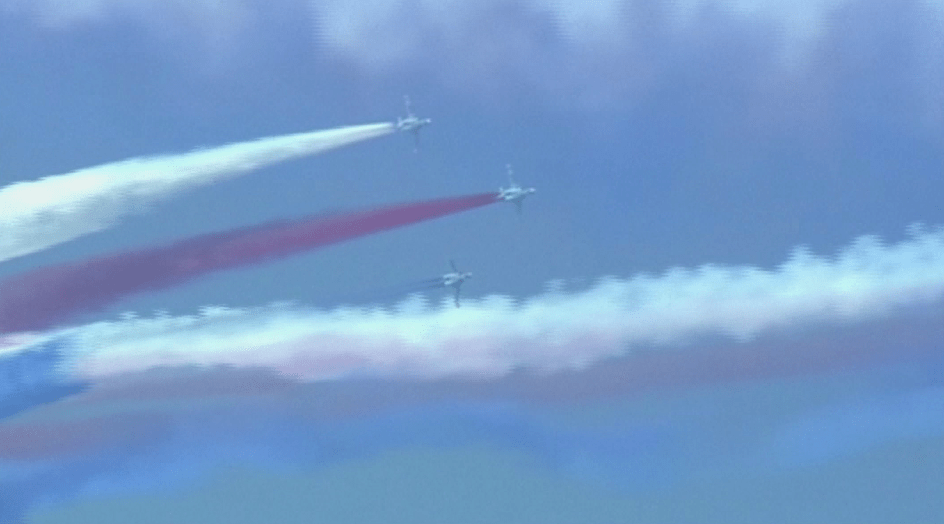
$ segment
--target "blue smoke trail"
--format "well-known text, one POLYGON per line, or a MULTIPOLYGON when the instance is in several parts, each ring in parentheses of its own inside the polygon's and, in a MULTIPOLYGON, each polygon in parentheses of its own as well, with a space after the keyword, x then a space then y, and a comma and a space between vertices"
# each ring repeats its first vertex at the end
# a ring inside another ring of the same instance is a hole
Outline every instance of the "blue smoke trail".
POLYGON ((445 288, 442 277, 437 277, 370 289, 365 291, 349 293, 339 297, 334 297, 324 302, 330 304, 359 304, 368 303, 375 304, 392 303, 402 301, 405 297, 419 293, 445 288))
MULTIPOLYGON (((9 462, 0 454, 0 492, 17 492, 21 507, 34 511, 37 504, 67 503, 81 497, 151 493, 188 487, 218 468, 233 464, 280 472, 319 469, 403 448, 444 449, 483 445, 492 448, 510 449, 537 460, 538 465, 589 480, 645 487, 674 473, 672 443, 679 438, 671 425, 619 424, 615 427, 580 429, 555 427, 546 423, 537 412, 515 403, 438 401, 390 410, 364 417, 333 420, 310 416, 305 408, 312 394, 296 392, 267 399, 229 401, 194 409, 186 399, 177 405, 148 412, 133 408, 116 416, 87 421, 82 425, 108 428, 109 433, 122 435, 104 446, 40 460, 32 474, 10 475, 9 462)), ((51 433, 70 430, 67 422, 51 433)))
POLYGON ((62 367, 71 347, 64 336, 44 342, 37 347, 5 355, 0 355, 0 420, 40 405, 52 403, 85 390, 89 387, 89 383, 67 378, 68 374, 62 372, 62 367))
POLYGON ((821 465, 842 458, 857 455, 893 442, 934 438, 944 435, 944 387, 940 386, 902 392, 885 393, 866 400, 860 400, 832 405, 809 412, 781 429, 771 443, 763 449, 762 456, 769 457, 777 466, 789 469, 821 465))
MULTIPOLYGON (((34 511, 38 504, 67 503, 77 498, 149 493, 185 488, 232 464, 277 472, 310 472, 403 449, 448 450, 471 446, 513 451, 538 468, 603 487, 649 492, 694 479, 694 474, 723 475, 733 463, 737 469, 759 470, 750 448, 771 455, 767 439, 773 430, 787 426, 779 451, 791 461, 762 465, 763 474, 782 474, 817 446, 826 449, 825 459, 841 458, 883 443, 944 434, 942 389, 913 388, 898 396, 876 392, 866 401, 841 400, 822 406, 819 395, 800 403, 806 407, 790 420, 753 421, 757 414, 783 402, 776 392, 759 396, 751 388, 722 396, 699 389, 661 408, 659 417, 641 416, 635 408, 582 402, 565 411, 591 412, 604 409, 604 417, 591 417, 593 423, 572 422, 556 408, 543 407, 519 401, 462 399, 462 388, 359 413, 356 398, 384 395, 383 382, 344 381, 293 387, 235 398, 185 395, 156 404, 143 397, 142 404, 123 396, 93 402, 105 416, 84 417, 77 428, 70 425, 81 404, 69 408, 67 421, 44 428, 46 436, 36 436, 28 422, 0 424, 26 429, 20 433, 48 442, 30 470, 17 473, 0 451, 0 493, 22 510, 34 511), (55 435, 93 427, 107 440, 87 449, 55 442, 55 435), (742 426, 730 421, 750 421, 742 426)), ((843 393, 855 400, 862 392, 843 393)))

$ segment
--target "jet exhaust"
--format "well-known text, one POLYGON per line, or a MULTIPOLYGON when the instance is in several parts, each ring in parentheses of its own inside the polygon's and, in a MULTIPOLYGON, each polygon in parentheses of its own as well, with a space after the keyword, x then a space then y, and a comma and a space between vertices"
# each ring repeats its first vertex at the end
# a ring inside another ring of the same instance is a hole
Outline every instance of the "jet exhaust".
POLYGON ((135 213, 177 193, 213 183, 279 162, 321 153, 392 133, 396 130, 392 123, 378 123, 264 138, 178 154, 135 158, 82 169, 69 173, 9 185, 0 189, 0 262, 39 251, 79 237, 106 229, 117 223, 123 216, 135 213))

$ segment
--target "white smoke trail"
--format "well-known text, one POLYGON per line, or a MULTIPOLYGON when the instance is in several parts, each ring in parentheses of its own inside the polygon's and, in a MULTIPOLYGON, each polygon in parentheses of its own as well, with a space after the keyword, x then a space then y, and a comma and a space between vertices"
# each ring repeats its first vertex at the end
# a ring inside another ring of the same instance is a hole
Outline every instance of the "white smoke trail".
POLYGON ((265 138, 179 154, 129 159, 27 182, 18 182, 0 189, 0 261, 32 253, 112 226, 123 216, 143 209, 178 192, 212 183, 278 162, 315 154, 385 135, 395 131, 392 123, 379 123, 265 138))
POLYGON ((605 278, 588 290, 574 293, 550 292, 519 303, 501 296, 465 301, 459 310, 445 302, 439 307, 429 307, 421 298, 409 298, 392 310, 345 307, 327 312, 284 304, 252 309, 204 308, 198 316, 138 318, 128 314, 120 321, 97 323, 68 329, 80 349, 73 362, 77 378, 91 378, 167 365, 223 365, 267 367, 306 381, 352 374, 436 376, 453 375, 499 375, 520 367, 545 370, 584 366, 605 357, 625 354, 635 346, 674 343, 702 335, 721 334, 743 340, 775 329, 866 320, 892 314, 896 308, 933 303, 944 294, 944 228, 932 232, 914 231, 909 240, 885 247, 874 237, 862 237, 833 260, 812 255, 802 248, 775 271, 744 267, 704 266, 695 270, 673 269, 660 276, 642 275, 627 279, 605 278))

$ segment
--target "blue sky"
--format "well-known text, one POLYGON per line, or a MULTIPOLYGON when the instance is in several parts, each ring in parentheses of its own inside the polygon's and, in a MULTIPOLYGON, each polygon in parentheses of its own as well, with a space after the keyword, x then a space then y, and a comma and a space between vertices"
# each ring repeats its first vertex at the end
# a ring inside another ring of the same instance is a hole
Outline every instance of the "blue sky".
MULTIPOLYGON (((269 136, 395 120, 408 93, 418 114, 434 118, 415 154, 410 137, 398 134, 271 166, 163 200, 97 233, 1 263, 0 279, 37 267, 278 219, 493 190, 505 183, 504 165, 511 162, 520 183, 538 187, 519 220, 511 206, 492 206, 257 266, 215 274, 182 286, 130 298, 78 321, 117 319, 121 313, 191 315, 207 304, 248 309, 284 300, 318 308, 388 299, 383 290, 443 274, 451 258, 476 275, 462 290, 471 300, 498 294, 526 301, 563 279, 565 291, 587 290, 603 276, 662 275, 672 267, 747 266, 776 270, 799 245, 828 258, 868 233, 890 243, 907 239, 911 223, 944 224, 939 196, 944 188, 944 5, 937 1, 808 0, 793 2, 687 0, 654 7, 645 2, 445 1, 302 1, 0 0, 0 186, 136 157, 175 153, 269 136)), ((7 500, 29 522, 102 521, 130 506, 176 508, 153 521, 231 521, 225 510, 240 489, 266 494, 248 515, 301 520, 273 508, 312 512, 295 489, 325 489, 324 506, 361 522, 375 511, 342 502, 353 494, 336 486, 339 477, 399 509, 400 520, 433 521, 444 511, 451 521, 476 521, 473 507, 510 507, 484 521, 553 522, 545 506, 569 495, 587 522, 618 522, 635 515, 652 522, 864 522, 910 511, 908 521, 932 521, 944 511, 927 486, 942 471, 941 377, 940 346, 938 295, 900 300, 923 335, 910 339, 886 310, 834 323, 828 304, 810 313, 824 324, 790 317, 759 340, 706 334, 669 347, 676 352, 775 346, 802 356, 817 344, 848 347, 844 364, 775 375, 736 373, 688 385, 679 371, 668 387, 580 395, 594 377, 568 368, 559 383, 578 400, 535 405, 512 378, 481 377, 517 394, 466 394, 461 378, 396 406, 371 407, 328 422, 296 406, 333 390, 310 384, 256 401, 227 398, 190 413, 171 401, 159 409, 143 401, 68 404, 22 415, 26 422, 109 411, 165 422, 180 441, 142 459, 129 450, 128 464, 165 464, 171 489, 157 489, 155 479, 122 477, 124 455, 79 455, 63 462, 61 493, 41 493, 42 474, 9 485, 7 500), (263 405, 292 405, 275 417, 287 436, 325 426, 317 444, 348 437, 352 452, 325 456, 300 443, 276 458, 272 435, 246 437, 215 463, 184 467, 188 457, 222 438, 223 429, 185 432, 201 415, 216 414, 224 427, 252 425, 232 414, 245 400, 260 418, 263 405), (873 492, 864 478, 881 487, 910 486, 917 503, 873 492), (880 363, 847 357, 876 339, 880 363), (425 495, 447 471, 452 480, 432 501, 425 495), (515 497, 476 485, 506 481, 515 497), (865 428, 853 434, 840 427, 845 419, 865 428), (405 474, 403 492, 391 496, 387 491, 405 474), (886 358, 898 345, 907 357, 886 358)), ((423 384, 423 378, 367 369, 380 384, 338 384, 364 399, 387 378, 423 384)), ((541 360, 539 348, 518 363, 525 367, 541 360)), ((554 374, 542 378, 541 391, 554 389, 554 374)))

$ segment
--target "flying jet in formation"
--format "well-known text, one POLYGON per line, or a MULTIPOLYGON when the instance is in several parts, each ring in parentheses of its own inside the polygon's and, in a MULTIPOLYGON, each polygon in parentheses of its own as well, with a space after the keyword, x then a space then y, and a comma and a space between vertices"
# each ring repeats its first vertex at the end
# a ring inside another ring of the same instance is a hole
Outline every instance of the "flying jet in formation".
POLYGON ((408 96, 404 96, 404 100, 406 108, 407 117, 398 117, 395 128, 399 131, 408 131, 413 133, 415 144, 414 152, 418 152, 419 146, 419 132, 422 127, 431 123, 431 119, 427 118, 418 118, 412 111, 411 102, 408 96))
POLYGON ((514 181, 512 169, 510 165, 506 165, 509 179, 509 187, 500 187, 496 199, 514 203, 516 206, 516 212, 520 215, 522 211, 522 206, 524 198, 531 194, 536 192, 536 189, 532 187, 528 188, 523 188, 514 181))
POLYGON ((455 305, 459 308, 460 286, 473 275, 469 272, 460 272, 455 265, 454 261, 450 260, 450 265, 452 272, 446 274, 441 277, 441 286, 454 288, 455 305))

